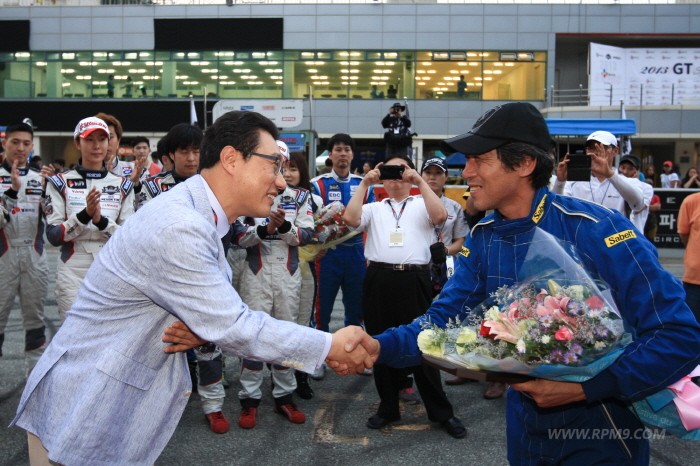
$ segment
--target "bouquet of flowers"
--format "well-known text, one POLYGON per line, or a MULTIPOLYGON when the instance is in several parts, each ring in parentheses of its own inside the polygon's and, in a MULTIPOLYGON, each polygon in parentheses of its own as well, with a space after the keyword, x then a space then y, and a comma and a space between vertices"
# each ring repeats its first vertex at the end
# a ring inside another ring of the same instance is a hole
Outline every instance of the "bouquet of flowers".
POLYGON ((310 243, 299 248, 299 255, 301 260, 308 261, 314 260, 322 250, 334 247, 359 233, 353 230, 345 224, 342 218, 345 208, 340 201, 334 201, 320 208, 314 215, 314 224, 313 235, 310 243))
POLYGON ((547 233, 538 229, 520 271, 537 270, 537 273, 518 283, 498 288, 489 299, 472 311, 468 310, 465 319, 450 321, 444 328, 425 321, 423 330, 418 337, 418 346, 424 354, 473 370, 526 375, 545 379, 580 382, 589 379, 611 364, 620 354, 631 338, 625 332, 623 323, 611 297, 604 287, 597 283, 558 241, 547 233))

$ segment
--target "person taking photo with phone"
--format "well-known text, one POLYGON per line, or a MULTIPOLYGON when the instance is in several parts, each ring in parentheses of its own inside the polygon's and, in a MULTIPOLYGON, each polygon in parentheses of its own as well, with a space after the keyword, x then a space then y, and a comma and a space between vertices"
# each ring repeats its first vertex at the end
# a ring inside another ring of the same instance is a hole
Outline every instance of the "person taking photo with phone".
POLYGON ((629 218, 629 212, 637 212, 644 209, 644 198, 642 188, 632 180, 619 173, 613 168, 613 163, 618 152, 618 141, 612 133, 605 131, 595 131, 587 137, 585 153, 591 160, 590 170, 591 174, 587 181, 572 181, 567 177, 570 160, 568 152, 564 158, 556 167, 557 178, 552 189, 553 192, 591 201, 621 213, 629 218))
MULTIPOLYGON (((362 306, 364 310, 366 331, 371 335, 376 335, 391 327, 407 324, 430 307, 433 296, 430 272, 431 246, 435 241, 435 227, 443 224, 449 215, 441 200, 415 169, 413 163, 405 157, 393 156, 366 174, 346 208, 343 218, 346 224, 368 234, 364 252, 369 266, 364 280, 362 306), (381 201, 363 204, 367 190, 382 181, 389 197, 381 201), (410 191, 413 184, 419 187, 421 196, 411 196, 410 191)), ((430 420, 438 423, 454 438, 466 437, 466 430, 460 420, 454 416, 453 409, 442 388, 439 370, 420 364, 405 368, 394 368, 387 365, 375 366, 373 374, 380 402, 377 412, 366 421, 367 428, 379 429, 400 419, 399 394, 407 374, 412 373, 430 420)))

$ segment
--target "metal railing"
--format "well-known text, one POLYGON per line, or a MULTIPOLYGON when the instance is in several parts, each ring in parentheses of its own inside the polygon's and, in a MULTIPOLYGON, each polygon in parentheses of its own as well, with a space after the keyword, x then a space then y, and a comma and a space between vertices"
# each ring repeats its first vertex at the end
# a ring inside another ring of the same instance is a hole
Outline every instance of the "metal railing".
POLYGON ((641 84, 635 89, 628 90, 626 94, 610 85, 603 89, 595 90, 585 87, 580 83, 578 88, 570 89, 557 89, 552 86, 545 90, 547 106, 559 107, 574 106, 603 105, 615 105, 622 100, 629 105, 700 105, 700 98, 686 89, 677 87, 674 83, 664 89, 657 86, 645 86, 641 84))

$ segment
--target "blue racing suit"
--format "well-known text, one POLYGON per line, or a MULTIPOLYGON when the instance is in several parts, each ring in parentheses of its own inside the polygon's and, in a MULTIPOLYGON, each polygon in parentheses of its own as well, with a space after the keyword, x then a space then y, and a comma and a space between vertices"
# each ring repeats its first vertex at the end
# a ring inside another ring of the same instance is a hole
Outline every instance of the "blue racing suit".
MULTIPOLYGON (((362 235, 358 235, 329 250, 321 259, 316 261, 315 266, 319 292, 315 303, 310 325, 320 330, 328 332, 332 310, 338 290, 342 288, 345 313, 344 325, 362 325, 363 320, 362 301, 362 287, 366 270, 362 235)), ((333 171, 315 178, 311 181, 313 193, 321 197, 325 206, 334 201, 340 201, 346 207, 363 178, 349 173, 348 178, 342 178, 333 171)), ((374 192, 371 186, 367 192, 364 203, 374 202, 374 192)))
POLYGON ((401 367, 416 365, 421 355, 415 340, 425 319, 440 325, 483 302, 497 287, 521 282, 520 269, 536 226, 575 247, 585 269, 607 283, 627 329, 632 333, 633 340, 613 364, 591 379, 582 383, 587 401, 547 409, 539 408, 527 396, 513 390, 508 393, 507 418, 508 457, 510 464, 557 464, 561 463, 590 464, 649 464, 649 448, 639 421, 626 405, 662 389, 690 373, 700 362, 700 326, 685 303, 682 284, 660 265, 654 246, 619 213, 590 202, 555 194, 542 187, 536 193, 529 217, 507 221, 497 212, 486 217, 475 226, 458 256, 455 274, 429 310, 410 324, 389 330, 376 337, 382 346, 378 362, 401 367), (589 437, 563 439, 556 436, 560 429, 577 429, 589 437), (621 440, 610 434, 614 429, 619 429, 621 440))

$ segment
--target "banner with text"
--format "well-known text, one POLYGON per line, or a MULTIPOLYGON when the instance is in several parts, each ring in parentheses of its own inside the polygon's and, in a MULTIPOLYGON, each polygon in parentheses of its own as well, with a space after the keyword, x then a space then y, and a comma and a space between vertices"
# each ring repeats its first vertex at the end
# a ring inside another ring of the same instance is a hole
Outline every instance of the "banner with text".
POLYGON ((700 48, 655 49, 651 48, 637 48, 627 49, 592 43, 589 49, 589 105, 618 105, 621 99, 628 105, 687 105, 700 103, 700 48))
POLYGON ((253 100, 231 99, 217 101, 212 110, 213 122, 225 113, 236 110, 253 111, 260 113, 270 119, 279 128, 293 128, 298 126, 302 123, 303 113, 303 100, 253 100))

